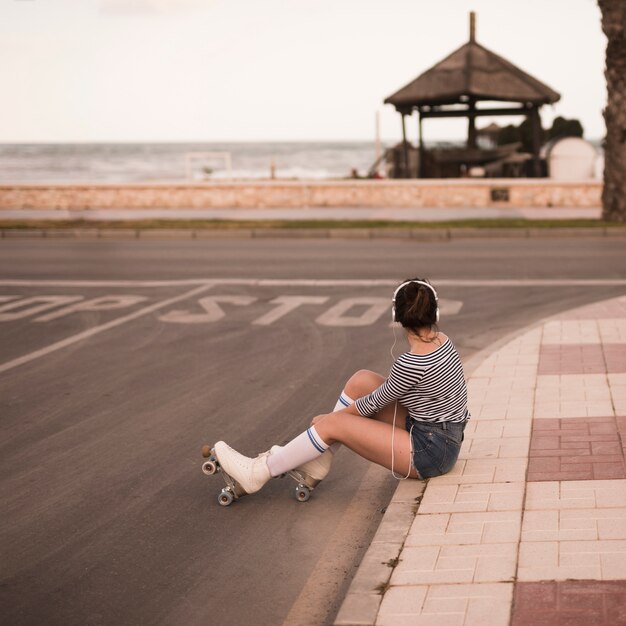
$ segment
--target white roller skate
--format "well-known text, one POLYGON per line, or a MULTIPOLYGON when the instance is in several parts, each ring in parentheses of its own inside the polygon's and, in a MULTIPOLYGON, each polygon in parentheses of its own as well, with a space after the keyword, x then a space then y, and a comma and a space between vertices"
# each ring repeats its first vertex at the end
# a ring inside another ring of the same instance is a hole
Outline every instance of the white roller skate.
POLYGON ((271 477, 267 462, 268 453, 261 454, 255 458, 246 457, 230 447, 224 441, 219 441, 212 447, 206 445, 203 449, 203 455, 210 460, 203 462, 202 470, 205 474, 210 475, 221 472, 227 485, 218 496, 219 505, 227 506, 243 495, 254 493, 260 490, 271 477))
MULTIPOLYGON (((326 476, 330 469, 332 462, 332 453, 328 450, 318 457, 286 473, 298 483, 295 492, 296 499, 301 502, 305 502, 309 500, 311 493, 326 476)), ((281 446, 275 445, 270 449, 270 455, 281 448, 281 446)))

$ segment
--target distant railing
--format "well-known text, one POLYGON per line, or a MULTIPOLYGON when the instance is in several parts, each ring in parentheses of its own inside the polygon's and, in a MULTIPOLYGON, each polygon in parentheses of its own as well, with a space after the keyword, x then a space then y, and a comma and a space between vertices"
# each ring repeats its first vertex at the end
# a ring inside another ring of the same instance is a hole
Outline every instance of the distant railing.
MULTIPOLYGON (((185 154, 186 170, 186 174, 187 180, 191 180, 193 177, 193 166, 195 161, 210 159, 221 159, 223 162, 226 170, 228 174, 228 178, 232 178, 232 161, 230 152, 190 152, 185 154)), ((209 177, 212 170, 208 172, 204 169, 205 175, 206 173, 209 177)))

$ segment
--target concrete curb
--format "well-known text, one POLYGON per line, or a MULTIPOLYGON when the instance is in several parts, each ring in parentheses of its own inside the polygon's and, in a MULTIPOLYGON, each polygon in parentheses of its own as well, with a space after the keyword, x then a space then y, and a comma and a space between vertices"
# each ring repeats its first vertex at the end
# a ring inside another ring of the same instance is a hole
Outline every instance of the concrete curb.
POLYGON ((404 239, 424 241, 441 241, 462 239, 489 238, 626 238, 626 228, 616 226, 592 228, 585 227, 575 228, 465 228, 461 227, 441 228, 415 228, 411 229, 389 228, 266 228, 204 229, 138 229, 126 228, 104 229, 95 228, 57 229, 0 229, 0 238, 5 239, 125 239, 163 240, 276 238, 281 239, 314 238, 329 239, 404 239))
POLYGON ((373 626, 394 568, 397 564, 407 536, 416 514, 427 482, 404 481, 399 484, 385 513, 377 531, 354 577, 334 622, 334 626, 373 626), (417 497, 415 489, 417 485, 418 491, 417 497))

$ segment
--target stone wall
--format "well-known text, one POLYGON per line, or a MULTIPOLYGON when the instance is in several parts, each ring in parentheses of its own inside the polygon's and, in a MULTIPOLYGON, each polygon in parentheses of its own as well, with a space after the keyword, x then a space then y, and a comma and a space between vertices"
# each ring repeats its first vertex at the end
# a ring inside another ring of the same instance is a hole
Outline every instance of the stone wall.
POLYGON ((289 208, 324 207, 413 208, 484 208, 565 207, 596 208, 601 206, 602 183, 598 181, 584 182, 558 182, 539 179, 501 179, 479 180, 450 179, 446 180, 397 180, 218 182, 195 184, 168 183, 148 184, 29 184, 0 184, 0 209, 28 209, 185 208, 289 208))

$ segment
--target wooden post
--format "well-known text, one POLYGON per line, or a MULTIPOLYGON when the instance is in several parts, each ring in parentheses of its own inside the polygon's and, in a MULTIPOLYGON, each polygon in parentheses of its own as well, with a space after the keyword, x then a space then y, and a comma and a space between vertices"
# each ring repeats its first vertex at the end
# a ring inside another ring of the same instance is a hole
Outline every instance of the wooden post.
POLYGON ((403 160, 404 158, 403 178, 409 178, 409 166, 408 147, 406 135, 405 112, 402 112, 402 123, 403 145, 403 160))
POLYGON ((470 11, 470 42, 474 43, 476 40, 476 13, 472 11, 471 13, 470 11))
POLYGON ((474 99, 470 99, 468 110, 468 132, 467 147, 471 149, 477 149, 477 143, 476 128, 475 124, 476 116, 475 118, 476 107, 474 99))
POLYGON ((423 178, 424 173, 423 162, 424 153, 423 136, 421 109, 418 108, 418 157, 417 174, 418 178, 423 178))
POLYGON ((375 114, 375 152, 376 174, 377 174, 379 170, 379 164, 381 157, 381 152, 380 129, 380 117, 378 109, 375 114))
POLYGON ((533 167, 533 177, 540 177, 542 173, 541 170, 540 151, 541 147, 541 123, 538 106, 533 106, 530 115, 532 130, 533 167))

